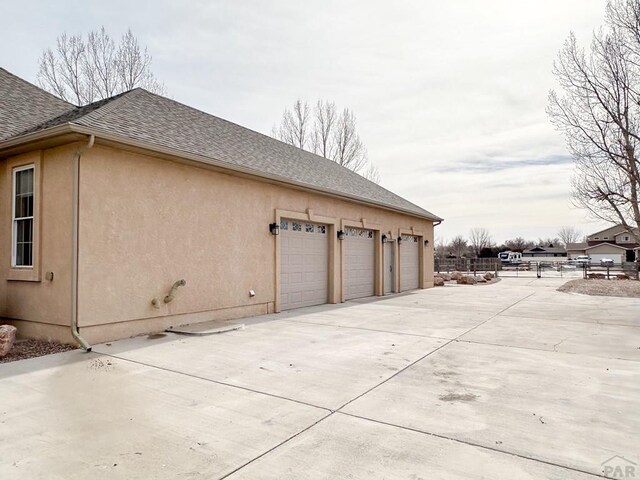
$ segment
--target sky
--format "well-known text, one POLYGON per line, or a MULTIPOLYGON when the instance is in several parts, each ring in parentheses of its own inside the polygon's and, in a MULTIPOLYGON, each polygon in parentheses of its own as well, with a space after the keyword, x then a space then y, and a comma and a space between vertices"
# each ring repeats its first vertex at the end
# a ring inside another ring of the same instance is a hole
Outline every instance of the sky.
POLYGON ((286 107, 299 98, 314 103, 318 98, 334 101, 338 107, 351 109, 357 115, 358 131, 367 148, 369 159, 380 170, 383 186, 445 219, 436 229, 436 238, 447 241, 457 235, 468 236, 471 228, 486 228, 497 243, 518 236, 528 238, 553 237, 562 226, 574 226, 585 235, 605 227, 571 204, 570 183, 573 166, 562 136, 554 130, 545 112, 549 90, 556 87, 551 67, 570 31, 574 31, 582 45, 588 46, 593 31, 603 24, 605 0, 461 0, 446 2, 435 0, 393 2, 373 0, 241 1, 70 1, 0 0, 0 9, 7 21, 0 30, 0 66, 21 77, 35 83, 39 55, 62 33, 81 34, 104 27, 113 37, 120 37, 129 27, 153 56, 153 72, 165 85, 170 98, 268 135, 286 107))

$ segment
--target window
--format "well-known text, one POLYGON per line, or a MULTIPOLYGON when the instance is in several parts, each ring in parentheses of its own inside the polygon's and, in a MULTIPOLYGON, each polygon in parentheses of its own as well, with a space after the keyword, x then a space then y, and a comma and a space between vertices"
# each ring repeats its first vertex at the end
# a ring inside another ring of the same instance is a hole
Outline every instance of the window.
POLYGON ((13 188, 12 192, 13 200, 13 209, 12 216, 13 220, 12 247, 12 267, 33 267, 34 216, 34 173, 35 169, 33 165, 28 166, 20 167, 13 170, 13 188))

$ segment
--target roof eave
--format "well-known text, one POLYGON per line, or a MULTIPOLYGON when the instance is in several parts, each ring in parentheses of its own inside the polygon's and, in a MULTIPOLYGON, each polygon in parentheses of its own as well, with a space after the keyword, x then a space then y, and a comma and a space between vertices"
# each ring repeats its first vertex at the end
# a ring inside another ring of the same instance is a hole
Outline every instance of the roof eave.
POLYGON ((98 138, 144 150, 160 153, 172 157, 182 158, 191 161, 264 179, 281 184, 289 185, 318 193, 327 194, 368 205, 436 222, 441 222, 445 220, 435 215, 426 215, 363 198, 328 189, 322 189, 300 182, 248 168, 220 161, 212 158, 133 139, 94 128, 71 123, 66 123, 39 131, 11 138, 5 141, 0 141, 0 156, 7 156, 25 150, 25 146, 45 142, 52 138, 71 134, 94 135, 98 138))
POLYGON ((57 144, 61 144, 81 138, 85 135, 77 132, 73 129, 71 124, 67 123, 42 130, 8 138, 4 140, 0 140, 0 157, 10 156, 34 149, 49 147, 57 144))
POLYGON ((588 250, 604 246, 609 246, 620 249, 625 250, 629 249, 618 245, 613 244, 606 242, 604 242, 599 244, 591 246, 590 246, 584 249, 584 250, 588 250))

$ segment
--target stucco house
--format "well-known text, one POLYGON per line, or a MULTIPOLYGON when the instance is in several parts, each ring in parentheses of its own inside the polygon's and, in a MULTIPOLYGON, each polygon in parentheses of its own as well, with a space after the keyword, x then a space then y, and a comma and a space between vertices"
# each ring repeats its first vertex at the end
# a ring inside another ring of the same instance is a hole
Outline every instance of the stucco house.
POLYGON ((547 246, 536 246, 532 248, 524 250, 522 254, 522 261, 529 262, 533 261, 536 262, 555 262, 566 261, 567 257, 567 253, 565 249, 561 247, 547 246))
POLYGON ((208 320, 237 318, 433 286, 433 227, 443 219, 393 193, 332 162, 230 122, 139 88, 81 108, 68 104, 0 68, 0 181, 3 185, 0 206, 0 260, 3 265, 0 282, 0 317, 17 326, 22 335, 89 344, 208 320))
POLYGON ((640 247, 628 230, 621 225, 614 226, 587 236, 587 242, 567 244, 567 251, 570 259, 583 255, 588 255, 591 259, 591 263, 599 263, 601 259, 606 258, 613 259, 615 264, 620 264, 624 262, 632 262, 637 260, 640 247))

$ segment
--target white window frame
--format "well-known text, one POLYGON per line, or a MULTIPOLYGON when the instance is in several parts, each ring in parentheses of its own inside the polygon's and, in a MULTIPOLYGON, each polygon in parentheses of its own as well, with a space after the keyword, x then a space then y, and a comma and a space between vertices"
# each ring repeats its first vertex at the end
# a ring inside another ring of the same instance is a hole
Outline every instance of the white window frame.
POLYGON ((36 201, 36 174, 35 163, 12 168, 12 187, 11 191, 12 195, 12 210, 11 214, 12 220, 12 240, 11 263, 11 268, 22 269, 33 269, 35 262, 34 250, 35 244, 35 237, 36 233, 35 228, 36 201), (31 217, 24 217, 16 218, 15 213, 17 189, 17 175, 20 171, 33 170, 33 183, 32 187, 33 203, 33 214, 31 217), (31 265, 16 265, 17 249, 17 222, 20 220, 28 219, 30 218, 32 221, 31 265))

